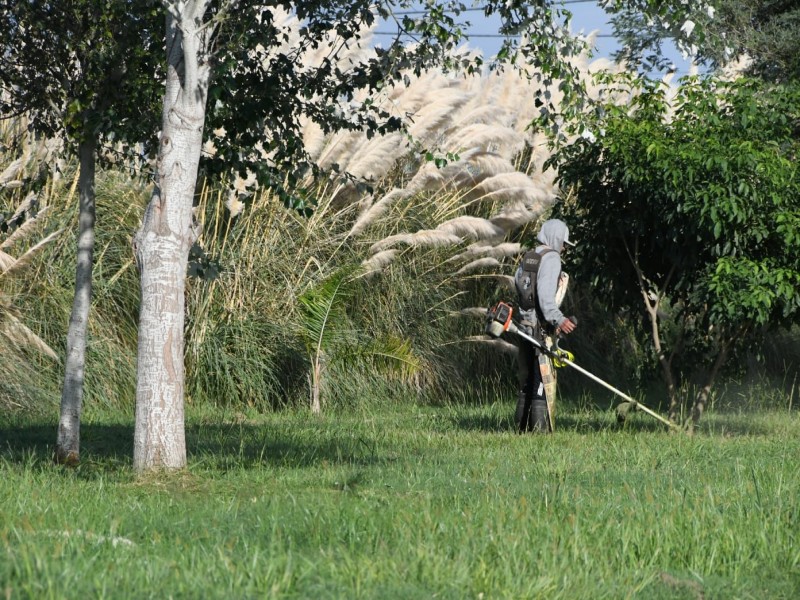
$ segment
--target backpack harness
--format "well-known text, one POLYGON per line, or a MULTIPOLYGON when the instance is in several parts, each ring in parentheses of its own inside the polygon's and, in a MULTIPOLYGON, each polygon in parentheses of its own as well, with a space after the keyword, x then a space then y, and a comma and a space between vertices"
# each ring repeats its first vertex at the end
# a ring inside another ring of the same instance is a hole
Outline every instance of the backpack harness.
POLYGON ((520 308, 525 311, 535 310, 537 324, 541 324, 545 322, 544 316, 539 305, 537 295, 537 278, 542 259, 546 254, 557 251, 550 248, 544 250, 541 254, 535 250, 530 250, 524 254, 521 263, 521 271, 515 281, 518 294, 520 308))

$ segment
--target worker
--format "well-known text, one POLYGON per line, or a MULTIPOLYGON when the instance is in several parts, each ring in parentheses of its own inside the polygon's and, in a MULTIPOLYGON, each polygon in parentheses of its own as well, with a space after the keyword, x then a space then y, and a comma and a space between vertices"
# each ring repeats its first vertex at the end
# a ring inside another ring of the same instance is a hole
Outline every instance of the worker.
MULTIPOLYGON (((544 222, 537 236, 539 245, 523 255, 514 277, 518 296, 521 327, 527 334, 540 340, 546 335, 570 334, 577 327, 576 322, 565 316, 560 309, 569 279, 568 275, 562 271, 562 258, 567 248, 574 245, 569 239, 569 231, 566 223, 558 219, 551 219, 544 222)), ((518 378, 519 386, 515 420, 519 432, 552 432, 552 417, 549 413, 541 369, 553 369, 548 359, 540 361, 540 351, 529 341, 518 337, 518 378)))

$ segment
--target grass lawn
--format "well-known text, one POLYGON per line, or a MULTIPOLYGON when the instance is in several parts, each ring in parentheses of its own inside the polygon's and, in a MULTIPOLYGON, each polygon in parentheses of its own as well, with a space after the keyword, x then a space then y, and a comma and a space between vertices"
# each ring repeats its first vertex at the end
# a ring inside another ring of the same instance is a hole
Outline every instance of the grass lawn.
POLYGON ((754 414, 710 414, 696 436, 666 433, 656 422, 638 414, 619 430, 611 413, 565 408, 553 436, 516 435, 511 429, 511 402, 473 406, 389 405, 316 417, 299 410, 265 415, 190 410, 187 426, 189 468, 183 473, 137 479, 132 472, 132 415, 90 416, 82 430, 82 465, 72 470, 50 464, 57 414, 48 419, 0 416, 0 598, 521 598, 795 598, 800 592, 800 415, 788 411, 754 414))

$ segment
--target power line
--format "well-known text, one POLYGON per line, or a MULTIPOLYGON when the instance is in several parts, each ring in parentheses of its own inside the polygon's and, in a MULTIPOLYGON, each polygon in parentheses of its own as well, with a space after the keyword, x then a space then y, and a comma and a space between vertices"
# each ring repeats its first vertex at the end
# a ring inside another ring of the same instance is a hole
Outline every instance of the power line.
MULTIPOLYGON (((596 3, 598 0, 562 0, 559 2, 554 2, 554 4, 563 5, 577 4, 596 3)), ((409 11, 404 11, 393 13, 397 16, 427 14, 428 10, 413 10, 409 11)), ((465 12, 484 12, 486 7, 473 7, 471 8, 464 8, 459 11, 460 13, 465 12)), ((451 13, 455 11, 445 11, 451 13)))
MULTIPOLYGON (((510 36, 495 35, 493 34, 472 34, 470 35, 464 36, 469 39, 476 38, 505 38, 510 36)), ((372 35, 395 36, 404 36, 409 37, 414 34, 398 32, 397 33, 389 32, 373 32, 372 35)), ((676 75, 684 75, 689 73, 691 71, 676 70, 672 72, 676 75)), ((603 38, 614 38, 616 37, 610 34, 601 34, 594 37, 603 38)), ((586 0, 579 0, 582 1, 586 0)))
MULTIPOLYGON (((498 38, 505 39, 511 37, 518 37, 516 36, 508 36, 497 34, 466 34, 465 38, 498 38)), ((396 32, 378 31, 371 34, 374 35, 397 36, 398 35, 405 36, 409 36, 413 35, 412 33, 396 32)), ((615 36, 611 34, 599 34, 594 37, 596 38, 615 38, 615 36)))

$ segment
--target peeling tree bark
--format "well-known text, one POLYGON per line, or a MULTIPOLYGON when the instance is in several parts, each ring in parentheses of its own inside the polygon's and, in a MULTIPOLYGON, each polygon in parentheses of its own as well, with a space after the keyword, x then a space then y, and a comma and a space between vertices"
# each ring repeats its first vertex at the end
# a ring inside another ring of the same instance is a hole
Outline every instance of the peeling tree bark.
POLYGON ((57 463, 74 465, 79 462, 80 438, 80 424, 85 372, 85 360, 88 330, 88 322, 92 296, 92 282, 95 216, 95 140, 91 138, 79 143, 80 172, 79 177, 79 229, 78 233, 75 290, 67 337, 64 384, 62 390, 59 425, 57 435, 55 457, 57 463))
POLYGON ((207 31, 201 26, 207 3, 201 0, 173 4, 168 7, 167 26, 167 76, 157 171, 157 183, 134 241, 134 248, 141 277, 141 300, 137 363, 136 408, 133 463, 136 471, 183 468, 186 464, 184 420, 184 293, 189 251, 196 239, 193 223, 192 208, 202 144, 209 71, 206 55, 207 31))

